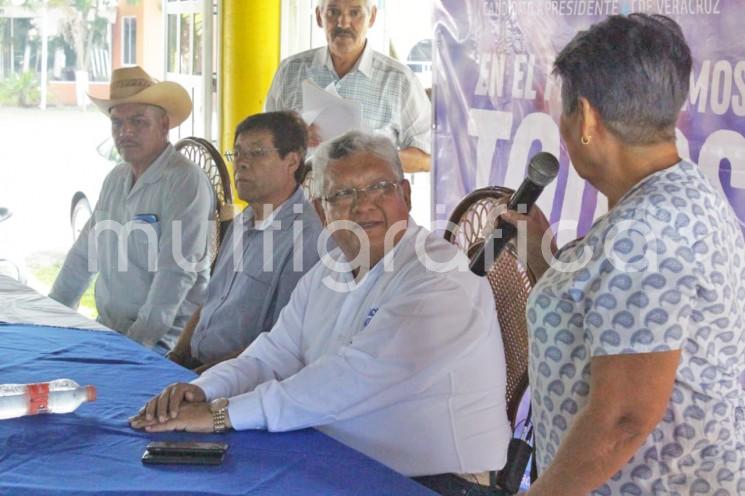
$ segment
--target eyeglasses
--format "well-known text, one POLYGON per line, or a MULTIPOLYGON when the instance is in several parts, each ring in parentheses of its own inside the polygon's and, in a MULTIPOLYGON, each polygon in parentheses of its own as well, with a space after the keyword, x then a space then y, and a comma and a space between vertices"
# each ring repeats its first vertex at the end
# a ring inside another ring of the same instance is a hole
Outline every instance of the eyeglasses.
POLYGON ((259 147, 246 149, 236 148, 231 151, 227 151, 225 154, 226 159, 232 162, 238 161, 242 157, 246 159, 255 160, 263 158, 273 151, 278 151, 278 148, 266 148, 259 147))
POLYGON ((349 188, 336 191, 322 199, 329 204, 340 209, 349 209, 354 203, 358 201, 361 195, 365 195, 371 202, 377 202, 382 198, 391 194, 400 186, 401 181, 394 182, 386 180, 382 180, 362 188, 349 188))

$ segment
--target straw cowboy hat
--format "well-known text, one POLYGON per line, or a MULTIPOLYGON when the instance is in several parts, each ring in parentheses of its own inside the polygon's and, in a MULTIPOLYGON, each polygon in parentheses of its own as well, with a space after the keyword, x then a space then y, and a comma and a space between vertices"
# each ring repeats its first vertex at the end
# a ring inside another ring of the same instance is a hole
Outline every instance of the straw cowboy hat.
POLYGON ((137 103, 153 105, 163 108, 168 115, 170 128, 176 127, 186 120, 192 109, 192 102, 186 90, 177 83, 166 81, 158 82, 152 78, 139 66, 115 69, 112 74, 109 99, 96 98, 88 94, 92 102, 104 113, 108 115, 112 107, 126 103, 137 103))

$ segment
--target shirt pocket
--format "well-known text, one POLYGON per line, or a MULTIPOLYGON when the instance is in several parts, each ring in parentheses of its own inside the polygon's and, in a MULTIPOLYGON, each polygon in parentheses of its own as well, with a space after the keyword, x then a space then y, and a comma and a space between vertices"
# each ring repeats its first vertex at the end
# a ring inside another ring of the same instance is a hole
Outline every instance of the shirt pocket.
POLYGON ((124 228, 122 236, 126 236, 127 260, 137 268, 150 272, 155 272, 157 268, 160 234, 160 222, 154 222, 150 223, 133 221, 128 224, 128 228, 124 228))
POLYGON ((249 273, 241 271, 236 273, 231 287, 229 293, 237 292, 240 296, 240 300, 251 302, 252 308, 256 308, 256 304, 264 301, 267 297, 272 285, 273 273, 260 271, 255 273, 249 273))
POLYGON ((274 300, 271 296, 272 291, 273 274, 264 272, 254 273, 238 272, 235 276, 229 294, 229 299, 233 300, 232 306, 239 309, 240 314, 241 328, 249 331, 245 339, 246 347, 261 332, 270 330, 274 322, 273 316, 274 312, 272 307, 274 300))

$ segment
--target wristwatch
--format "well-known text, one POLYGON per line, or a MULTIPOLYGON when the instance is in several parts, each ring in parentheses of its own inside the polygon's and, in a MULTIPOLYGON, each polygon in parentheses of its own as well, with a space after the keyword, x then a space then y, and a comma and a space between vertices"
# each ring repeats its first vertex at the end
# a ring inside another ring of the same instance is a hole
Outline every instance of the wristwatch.
POLYGON ((212 414, 213 424, 213 431, 217 433, 225 432, 228 428, 228 412, 227 410, 229 402, 228 398, 217 398, 210 403, 210 410, 212 414))

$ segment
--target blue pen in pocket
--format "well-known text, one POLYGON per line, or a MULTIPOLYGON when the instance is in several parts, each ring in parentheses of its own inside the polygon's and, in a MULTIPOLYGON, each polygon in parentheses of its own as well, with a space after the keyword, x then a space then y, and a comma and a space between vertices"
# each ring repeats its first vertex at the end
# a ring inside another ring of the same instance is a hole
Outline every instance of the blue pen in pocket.
POLYGON ((134 216, 133 221, 138 222, 142 222, 150 224, 153 224, 158 222, 158 216, 154 214, 138 214, 134 216))

